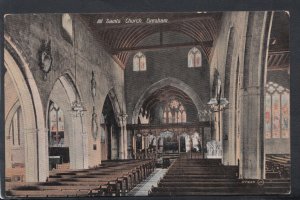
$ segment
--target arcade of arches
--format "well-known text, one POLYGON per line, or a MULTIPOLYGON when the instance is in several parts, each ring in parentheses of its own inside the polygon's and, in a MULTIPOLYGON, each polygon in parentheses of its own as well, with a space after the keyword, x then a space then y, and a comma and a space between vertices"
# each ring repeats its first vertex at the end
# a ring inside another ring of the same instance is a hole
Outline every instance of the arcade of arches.
MULTIPOLYGON (((102 27, 96 21, 105 14, 38 14, 6 15, 5 20, 5 49, 4 53, 5 67, 4 81, 5 95, 5 157, 6 177, 8 181, 45 182, 51 170, 64 169, 87 169, 96 167, 106 160, 141 159, 160 159, 166 155, 178 156, 191 152, 203 159, 219 158, 224 165, 234 165, 239 167, 239 177, 249 179, 265 179, 268 172, 266 163, 268 157, 276 156, 290 157, 289 108, 289 37, 288 12, 221 12, 220 13, 160 14, 170 21, 166 24, 148 26, 141 24, 113 24, 102 27), (230 103, 223 109, 208 107, 208 101, 224 99, 230 103)), ((135 14, 143 18, 148 14, 135 14)), ((120 14, 124 19, 126 14, 120 14)))

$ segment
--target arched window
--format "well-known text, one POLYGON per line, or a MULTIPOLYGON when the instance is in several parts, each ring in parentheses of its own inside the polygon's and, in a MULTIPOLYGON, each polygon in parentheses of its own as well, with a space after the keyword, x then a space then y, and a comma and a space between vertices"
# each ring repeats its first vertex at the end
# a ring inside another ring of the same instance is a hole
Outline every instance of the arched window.
POLYGON ((267 86, 267 89, 265 99, 265 138, 269 139, 270 138, 289 138, 289 119, 290 121, 289 112, 289 90, 283 87, 278 84, 272 82, 268 82, 266 88, 267 86))
POLYGON ((192 68, 195 67, 201 67, 202 65, 202 56, 200 50, 195 47, 194 47, 189 51, 188 56, 188 67, 192 68))
POLYGON ((163 110, 163 123, 185 123, 186 121, 186 112, 184 107, 181 102, 175 99, 172 99, 167 102, 166 103, 163 110))
POLYGON ((138 52, 138 54, 137 52, 133 58, 133 71, 146 71, 146 59, 145 55, 141 52, 138 52))
POLYGON ((13 116, 10 126, 9 132, 9 136, 12 142, 12 145, 15 146, 20 146, 21 142, 21 126, 22 122, 21 118, 22 116, 21 107, 19 106, 13 116))
POLYGON ((73 28, 72 19, 70 15, 68 14, 63 14, 62 17, 62 27, 68 36, 71 42, 73 39, 73 28))
POLYGON ((51 102, 49 110, 50 131, 49 146, 52 147, 64 147, 64 115, 62 110, 53 102, 51 102))

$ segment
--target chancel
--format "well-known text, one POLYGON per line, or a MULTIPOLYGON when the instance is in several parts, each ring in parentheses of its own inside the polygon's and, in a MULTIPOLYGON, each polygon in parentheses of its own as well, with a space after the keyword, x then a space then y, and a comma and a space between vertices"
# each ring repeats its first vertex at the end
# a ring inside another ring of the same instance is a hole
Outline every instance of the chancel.
POLYGON ((5 159, 5 189, 7 197, 65 197, 136 196, 229 195, 289 194, 290 190, 290 109, 289 12, 261 11, 236 11, 231 12, 158 13, 38 14, 6 14, 4 21, 4 72, 5 159))

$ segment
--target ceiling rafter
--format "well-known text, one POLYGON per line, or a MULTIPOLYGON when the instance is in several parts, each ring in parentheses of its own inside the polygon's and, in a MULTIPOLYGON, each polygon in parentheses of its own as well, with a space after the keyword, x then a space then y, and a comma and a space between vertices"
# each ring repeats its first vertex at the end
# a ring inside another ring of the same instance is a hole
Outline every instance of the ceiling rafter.
POLYGON ((268 53, 268 69, 269 71, 280 70, 288 70, 290 66, 289 57, 290 59, 290 53, 291 52, 283 50, 285 51, 272 51, 268 53))
POLYGON ((189 44, 165 44, 162 42, 161 46, 156 45, 139 47, 138 46, 144 39, 153 34, 160 32, 172 31, 184 34, 191 38, 195 41, 195 45, 199 45, 206 57, 209 58, 213 41, 217 35, 217 26, 219 23, 223 13, 217 12, 213 12, 211 13, 155 13, 118 13, 96 14, 82 14, 80 15, 83 20, 87 21, 92 30, 96 33, 101 41, 104 41, 106 50, 112 54, 114 59, 122 66, 126 66, 131 51, 159 49, 189 46, 193 45, 193 43, 189 44), (146 24, 148 23, 136 24, 97 24, 97 20, 101 18, 120 18, 123 22, 126 17, 135 18, 142 18, 144 19, 148 17, 157 18, 157 16, 168 19, 168 23, 146 24))
POLYGON ((114 54, 118 54, 116 53, 123 52, 139 51, 143 51, 145 50, 150 51, 159 49, 176 48, 187 47, 196 46, 200 45, 206 47, 212 47, 213 42, 211 41, 206 41, 202 42, 196 42, 180 43, 168 44, 160 45, 142 46, 138 46, 126 48, 124 48, 113 49, 110 51, 114 54))

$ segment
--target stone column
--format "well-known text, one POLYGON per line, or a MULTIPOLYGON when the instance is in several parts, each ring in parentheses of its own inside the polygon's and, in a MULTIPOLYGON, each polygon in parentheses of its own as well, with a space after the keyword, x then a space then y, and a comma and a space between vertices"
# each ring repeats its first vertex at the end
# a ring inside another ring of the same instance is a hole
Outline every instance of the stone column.
POLYGON ((114 128, 114 125, 111 125, 110 129, 111 145, 111 159, 113 160, 118 158, 118 147, 117 149, 118 145, 117 135, 114 129, 113 131, 114 128))
POLYGON ((38 156, 39 178, 39 182, 44 182, 46 181, 48 176, 49 176, 49 163, 48 144, 48 130, 49 129, 46 128, 38 130, 37 134, 38 140, 38 156))
POLYGON ((180 149, 181 145, 180 144, 181 140, 181 136, 179 134, 178 139, 178 153, 180 153, 180 149))
POLYGON ((124 159, 128 159, 128 136, 126 124, 127 124, 127 115, 123 117, 124 124, 123 125, 123 145, 124 151, 123 149, 124 153, 124 159))
POLYGON ((119 137, 119 159, 124 159, 124 139, 122 138, 124 137, 123 133, 124 135, 123 131, 123 127, 122 125, 120 130, 119 137))
POLYGON ((132 143, 133 151, 134 159, 136 159, 136 138, 135 131, 132 131, 133 135, 132 133, 132 143))
POLYGON ((38 153, 37 144, 37 131, 35 128, 34 130, 24 129, 24 134, 25 150, 26 148, 25 155, 25 178, 26 182, 38 182, 38 164, 37 151, 38 153))
POLYGON ((11 160, 12 150, 11 148, 12 144, 12 138, 9 134, 11 133, 7 132, 9 133, 4 133, 6 134, 5 137, 5 168, 11 168, 12 166, 11 160))
POLYGON ((146 158, 148 158, 148 135, 147 134, 144 138, 144 141, 145 153, 146 158))
POLYGON ((119 158, 122 159, 127 159, 128 157, 128 153, 127 148, 128 150, 127 135, 127 130, 126 126, 127 122, 127 115, 125 114, 121 114, 123 115, 119 115, 119 122, 121 130, 119 140, 119 158))
POLYGON ((87 139, 87 135, 84 130, 83 127, 82 116, 73 112, 72 115, 73 126, 73 130, 70 135, 71 135, 70 144, 70 165, 71 169, 84 169, 88 168, 88 162, 87 139))
POLYGON ((248 23, 246 37, 245 54, 243 84, 242 104, 241 127, 242 154, 241 159, 241 174, 242 178, 255 179, 260 179, 264 177, 264 89, 266 70, 267 49, 270 30, 270 23, 272 19, 272 15, 268 14, 268 12, 249 12, 248 23))
POLYGON ((82 136, 82 140, 83 156, 83 169, 88 169, 88 137, 86 131, 84 131, 83 133, 82 131, 81 138, 82 136))

